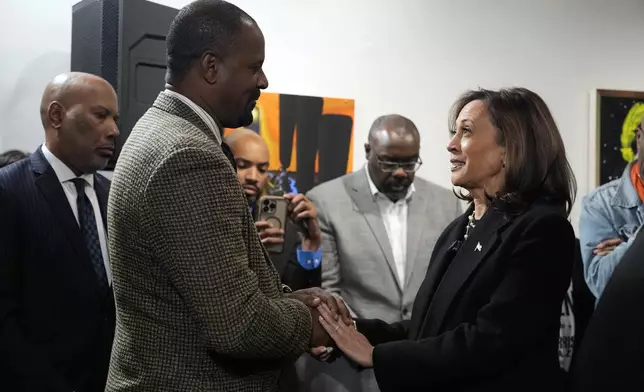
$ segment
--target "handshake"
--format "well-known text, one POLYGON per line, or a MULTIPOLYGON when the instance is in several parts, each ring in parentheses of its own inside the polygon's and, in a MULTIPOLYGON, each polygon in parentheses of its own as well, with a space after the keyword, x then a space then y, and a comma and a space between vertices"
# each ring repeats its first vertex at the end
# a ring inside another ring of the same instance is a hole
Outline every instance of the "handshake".
POLYGON ((354 324, 349 311, 345 304, 342 300, 319 288, 310 288, 296 291, 286 295, 290 298, 297 299, 306 305, 309 309, 312 319, 312 329, 310 345, 310 351, 311 355, 319 359, 324 360, 328 359, 331 351, 329 347, 334 343, 329 334, 320 321, 322 315, 321 311, 336 323, 342 323, 353 328, 354 324))

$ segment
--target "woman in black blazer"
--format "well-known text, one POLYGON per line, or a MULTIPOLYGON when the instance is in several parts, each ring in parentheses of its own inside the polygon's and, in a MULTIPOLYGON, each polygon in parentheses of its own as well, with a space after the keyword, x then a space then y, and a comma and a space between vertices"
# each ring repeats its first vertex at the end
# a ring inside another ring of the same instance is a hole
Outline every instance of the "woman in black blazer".
POLYGON ((567 159, 562 139, 546 104, 538 95, 522 87, 497 91, 482 90, 466 92, 455 104, 452 119, 452 137, 447 147, 451 155, 452 183, 466 191, 459 196, 472 202, 467 212, 448 226, 436 243, 424 282, 419 290, 410 320, 392 324, 377 320, 356 320, 356 329, 335 321, 326 308, 322 307, 320 321, 342 352, 361 367, 373 367, 381 392, 419 391, 559 391, 564 387, 558 360, 558 344, 561 305, 570 280, 575 251, 575 234, 567 219, 576 193, 575 179, 567 159))

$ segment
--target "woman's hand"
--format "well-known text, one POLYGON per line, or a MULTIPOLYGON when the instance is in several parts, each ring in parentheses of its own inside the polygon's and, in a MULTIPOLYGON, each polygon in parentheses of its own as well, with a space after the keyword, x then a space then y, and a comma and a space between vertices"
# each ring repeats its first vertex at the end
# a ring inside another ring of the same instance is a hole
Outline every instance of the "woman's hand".
POLYGON ((318 308, 320 315, 320 323, 334 341, 339 349, 348 357, 362 367, 369 368, 373 367, 373 362, 372 357, 374 348, 369 342, 364 335, 360 334, 353 326, 349 326, 339 320, 335 320, 331 311, 325 304, 321 304, 318 308))

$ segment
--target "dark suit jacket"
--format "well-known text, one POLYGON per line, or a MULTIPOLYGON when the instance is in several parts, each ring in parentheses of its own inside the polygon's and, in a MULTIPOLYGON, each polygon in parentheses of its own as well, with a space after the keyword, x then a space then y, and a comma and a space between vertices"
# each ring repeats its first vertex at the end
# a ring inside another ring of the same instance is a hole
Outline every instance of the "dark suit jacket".
POLYGON ((389 324, 376 320, 358 321, 358 328, 375 346, 373 357, 375 375, 382 392, 431 390, 436 391, 560 391, 563 382, 558 363, 558 344, 561 305, 570 282, 575 243, 574 233, 561 208, 535 203, 518 216, 510 217, 492 207, 477 224, 469 239, 456 251, 454 246, 462 237, 471 209, 447 227, 436 244, 426 276, 415 301, 411 321, 389 324))
MULTIPOLYGON (((28 158, 0 170, 0 381, 2 390, 13 391, 102 392, 105 386, 114 329, 114 296, 99 293, 96 278, 82 234, 55 172, 39 149, 28 158)), ((95 187, 104 221, 109 185, 109 181, 100 175, 95 175, 95 187)))
POLYGON ((222 150, 212 130, 182 101, 162 91, 153 105, 136 124, 122 150, 114 172, 108 206, 111 263, 118 318, 106 392, 125 391, 276 391, 281 370, 286 364, 294 362, 309 346, 311 331, 311 315, 305 304, 283 295, 279 277, 260 241, 248 204, 233 167, 222 150))
POLYGON ((586 329, 584 339, 579 350, 574 356, 571 373, 573 384, 573 391, 586 392, 639 391, 644 390, 644 234, 640 231, 630 248, 622 257, 597 304, 595 311, 586 329))
POLYGON ((280 275, 283 284, 288 285, 293 291, 313 287, 321 287, 321 267, 311 270, 307 270, 300 265, 297 258, 297 249, 301 242, 299 233, 296 225, 292 222, 288 221, 285 228, 283 252, 279 253, 269 252, 270 258, 280 275))

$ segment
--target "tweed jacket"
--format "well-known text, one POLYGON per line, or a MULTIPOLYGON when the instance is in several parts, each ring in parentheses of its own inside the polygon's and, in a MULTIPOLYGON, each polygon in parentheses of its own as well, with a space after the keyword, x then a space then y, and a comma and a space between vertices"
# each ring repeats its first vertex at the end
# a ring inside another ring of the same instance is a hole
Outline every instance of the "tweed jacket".
POLYGON ((233 169, 212 132, 188 106, 163 91, 153 105, 136 124, 122 150, 115 169, 108 207, 110 254, 117 311, 117 324, 106 392, 125 391, 276 391, 281 368, 297 359, 309 345, 312 319, 309 312, 303 304, 282 294, 278 275, 259 239, 244 195, 233 169))

